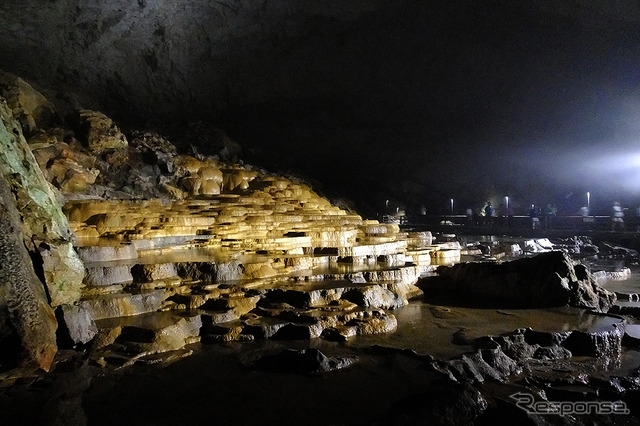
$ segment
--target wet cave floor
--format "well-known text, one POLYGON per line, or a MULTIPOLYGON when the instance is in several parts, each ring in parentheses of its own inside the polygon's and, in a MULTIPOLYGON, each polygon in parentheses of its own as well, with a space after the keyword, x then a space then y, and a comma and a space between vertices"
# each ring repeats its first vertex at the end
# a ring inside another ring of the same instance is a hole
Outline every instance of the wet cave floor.
MULTIPOLYGON (((454 359, 474 351, 473 340, 485 336, 495 336, 528 327, 536 331, 552 333, 575 330, 593 333, 613 328, 622 317, 602 315, 578 308, 513 309, 475 308, 431 303, 422 299, 414 299, 406 306, 391 311, 399 323, 394 333, 355 336, 344 342, 334 342, 319 338, 308 340, 273 340, 187 345, 188 356, 165 357, 157 364, 138 364, 120 369, 95 365, 82 351, 60 351, 51 373, 0 381, 0 424, 145 425, 205 424, 210 425, 357 425, 425 424, 424 405, 441 397, 452 384, 445 376, 428 368, 429 361, 454 359), (317 375, 257 369, 255 360, 288 349, 316 348, 328 357, 348 357, 356 360, 350 367, 317 375)), ((598 393, 580 378, 589 376, 604 384, 613 377, 633 376, 640 367, 640 350, 624 345, 618 358, 577 357, 544 361, 534 360, 526 365, 523 373, 508 378, 506 382, 485 381, 474 386, 488 402, 488 407, 473 424, 518 423, 535 424, 521 408, 515 406, 509 396, 519 392, 532 392, 538 382, 557 383, 561 393, 545 395, 547 399, 571 398, 575 400, 615 400, 619 395, 598 393)), ((542 416, 546 424, 640 424, 640 414, 635 406, 629 405, 630 413, 624 415, 542 416)), ((607 289, 623 294, 640 294, 640 273, 635 269, 627 280, 600 283, 607 289)), ((640 324, 640 318, 625 316, 627 324, 640 324)), ((622 299, 620 305, 640 304, 622 299)), ((630 398, 640 403, 640 393, 630 398)))
MULTIPOLYGON (((404 413, 416 410, 441 387, 450 386, 450 381, 426 367, 427 354, 439 359, 450 359, 472 350, 471 341, 477 337, 505 333, 528 326, 540 331, 582 330, 591 331, 609 327, 614 319, 573 308, 535 309, 477 309, 437 306, 421 301, 412 301, 409 305, 393 311, 399 321, 396 333, 371 336, 357 336, 345 343, 332 342, 321 339, 278 341, 274 340, 190 345, 191 355, 174 362, 154 365, 137 365, 121 369, 103 368, 89 364, 78 352, 62 351, 53 372, 45 376, 21 379, 11 386, 0 390, 0 410, 4 419, 19 421, 23 424, 154 425, 194 424, 239 425, 259 424, 352 425, 404 424, 404 413), (279 352, 287 348, 299 349, 316 348, 328 356, 353 357, 358 361, 347 368, 319 375, 266 371, 253 368, 253 361, 266 354, 279 352)), ((640 366, 640 351, 624 349, 619 359, 605 361, 588 357, 533 363, 528 370, 542 377, 559 377, 583 373, 604 378, 629 374, 640 366)), ((478 387, 491 405, 509 400, 509 395, 525 389, 517 376, 506 383, 485 382, 478 387)), ((607 416, 603 424, 636 424, 634 416, 607 416)), ((476 423, 489 422, 488 410, 476 423)))

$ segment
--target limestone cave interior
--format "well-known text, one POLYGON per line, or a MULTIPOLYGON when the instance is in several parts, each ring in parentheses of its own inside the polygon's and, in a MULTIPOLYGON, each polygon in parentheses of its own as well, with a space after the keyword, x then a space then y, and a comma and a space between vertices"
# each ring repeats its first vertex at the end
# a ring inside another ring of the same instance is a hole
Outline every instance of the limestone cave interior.
POLYGON ((447 1, 399 0, 135 0, 3 0, 0 4, 0 416, 3 424, 84 425, 172 424, 285 425, 632 425, 640 423, 640 189, 637 135, 640 129, 640 4, 626 0, 447 1))

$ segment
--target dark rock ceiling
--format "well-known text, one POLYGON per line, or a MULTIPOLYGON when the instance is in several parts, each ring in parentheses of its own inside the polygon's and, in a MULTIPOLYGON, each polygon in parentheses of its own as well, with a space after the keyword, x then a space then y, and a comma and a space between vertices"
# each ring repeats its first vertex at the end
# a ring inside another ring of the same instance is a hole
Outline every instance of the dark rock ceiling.
POLYGON ((0 3, 0 67, 60 92, 74 92, 83 105, 101 109, 127 125, 205 120, 223 129, 244 146, 247 160, 277 169, 297 171, 323 183, 326 191, 352 198, 373 212, 384 198, 394 196, 409 204, 427 204, 435 212, 455 196, 470 204, 492 194, 520 194, 523 204, 579 184, 543 170, 559 147, 577 150, 615 142, 625 146, 638 128, 628 106, 636 104, 640 62, 639 36, 640 6, 628 1, 509 1, 429 2, 414 0, 383 1, 199 0, 155 1, 8 0, 0 3))

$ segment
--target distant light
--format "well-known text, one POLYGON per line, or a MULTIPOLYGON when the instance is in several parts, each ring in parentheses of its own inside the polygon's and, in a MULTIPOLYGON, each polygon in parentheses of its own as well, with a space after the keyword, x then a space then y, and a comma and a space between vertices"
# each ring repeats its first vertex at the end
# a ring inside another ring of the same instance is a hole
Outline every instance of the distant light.
POLYGON ((636 192, 640 190, 640 153, 632 151, 622 152, 602 154, 590 160, 579 162, 581 170, 578 175, 586 179, 598 178, 596 184, 609 190, 626 190, 636 192))

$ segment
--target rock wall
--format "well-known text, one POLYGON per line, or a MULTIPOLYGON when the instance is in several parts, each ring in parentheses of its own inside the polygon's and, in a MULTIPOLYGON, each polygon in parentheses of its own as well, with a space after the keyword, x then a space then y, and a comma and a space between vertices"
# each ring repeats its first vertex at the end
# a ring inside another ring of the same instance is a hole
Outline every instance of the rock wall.
MULTIPOLYGON (((84 107, 103 111, 120 122, 161 117, 162 122, 208 120, 257 153, 249 162, 267 167, 300 170, 322 182, 338 196, 346 196, 358 203, 359 210, 373 217, 385 199, 394 198, 417 212, 423 203, 441 203, 439 192, 467 195, 470 203, 486 184, 469 185, 467 174, 450 174, 452 160, 460 170, 474 170, 477 157, 462 161, 453 140, 462 140, 479 155, 485 154, 486 137, 508 134, 525 144, 532 138, 513 130, 514 123, 546 133, 550 130, 547 120, 534 119, 525 108, 551 109, 547 96, 558 91, 588 110, 579 115, 566 102, 549 114, 564 118, 587 117, 622 107, 609 99, 605 107, 587 96, 583 87, 617 86, 619 93, 628 93, 624 78, 608 80, 609 71, 596 78, 594 64, 620 62, 618 72, 624 75, 630 67, 638 68, 636 51, 612 55, 612 47, 634 36, 640 10, 630 2, 590 1, 588 8, 573 0, 530 2, 426 2, 417 0, 304 2, 288 0, 190 0, 164 1, 8 0, 0 3, 0 67, 60 91, 84 93, 84 107), (371 181, 381 186, 373 191, 371 181), (502 111, 504 103, 514 106, 502 111), (347 179, 341 171, 351 170, 347 179)), ((483 170, 494 181, 503 181, 505 169, 491 160, 483 170)), ((513 176, 523 189, 532 175, 521 171, 513 176)))
MULTIPOLYGON (((617 87, 612 93, 629 93, 625 78, 608 78, 638 67, 636 51, 614 52, 613 47, 634 37, 640 10, 629 1, 590 1, 588 8, 573 0, 467 2, 402 0, 389 1, 195 0, 158 1, 8 0, 0 3, 0 67, 60 91, 85 93, 85 107, 100 110, 122 123, 122 119, 210 120, 244 145, 260 150, 251 161, 269 168, 300 169, 340 195, 352 198, 373 217, 383 200, 395 197, 413 211, 426 201, 441 203, 440 193, 467 194, 470 203, 486 184, 469 185, 467 173, 450 174, 452 160, 460 170, 474 170, 478 157, 462 160, 453 141, 462 140, 479 155, 486 153, 486 140, 498 137, 513 139, 526 146, 531 138, 513 129, 518 125, 545 134, 557 127, 534 117, 525 108, 544 110, 562 122, 624 107, 608 98, 606 106, 587 96, 584 87, 617 87), (586 109, 581 115, 566 101, 555 111, 546 96, 557 91, 586 109), (597 65, 617 63, 617 72, 599 71, 597 65), (381 186, 373 193, 371 181, 381 186)), ((483 171, 494 181, 503 181, 505 170, 491 157, 483 171)), ((513 177, 525 189, 532 174, 521 171, 513 177)), ((594 134, 593 121, 584 119, 585 135, 594 134)))
POLYGON ((31 259, 24 245, 24 235, 22 231, 22 223, 11 188, 4 177, 0 176, 0 369, 12 368, 17 364, 33 364, 48 371, 57 350, 56 339, 56 320, 47 299, 43 285, 35 273, 31 259))
POLYGON ((0 173, 8 183, 15 198, 24 232, 26 246, 33 252, 38 251, 43 260, 43 271, 52 305, 56 306, 78 300, 84 276, 84 267, 74 250, 72 244, 72 236, 67 219, 62 212, 60 203, 52 188, 45 178, 23 136, 21 126, 15 119, 12 111, 4 100, 0 100, 0 143, 2 147, 0 151, 0 173))

